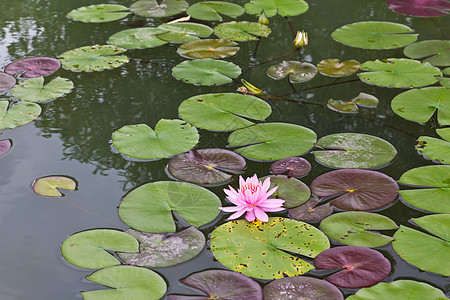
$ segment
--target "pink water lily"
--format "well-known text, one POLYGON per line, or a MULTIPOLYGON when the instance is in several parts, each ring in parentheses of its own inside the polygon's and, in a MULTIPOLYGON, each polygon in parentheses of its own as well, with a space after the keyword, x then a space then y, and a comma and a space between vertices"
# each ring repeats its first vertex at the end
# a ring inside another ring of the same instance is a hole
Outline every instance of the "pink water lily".
POLYGON ((269 218, 265 212, 273 212, 280 211, 284 209, 282 205, 285 201, 281 199, 268 199, 277 189, 279 187, 275 187, 267 191, 270 186, 270 178, 266 179, 263 184, 258 180, 256 174, 254 176, 245 180, 240 176, 239 181, 240 187, 238 191, 229 186, 229 189, 224 189, 224 191, 227 195, 227 199, 237 206, 227 207, 220 207, 221 210, 227 212, 235 212, 227 219, 230 220, 236 219, 246 213, 245 219, 250 222, 256 219, 263 222, 268 222, 269 218))

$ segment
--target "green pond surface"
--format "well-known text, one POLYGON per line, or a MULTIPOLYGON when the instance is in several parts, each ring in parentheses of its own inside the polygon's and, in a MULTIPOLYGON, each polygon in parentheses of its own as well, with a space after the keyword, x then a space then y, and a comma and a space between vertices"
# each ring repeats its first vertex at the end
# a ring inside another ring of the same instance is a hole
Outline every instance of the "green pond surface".
MULTIPOLYGON (((123 196, 132 189, 145 183, 170 179, 165 170, 169 159, 141 162, 126 159, 110 145, 112 133, 124 125, 145 123, 152 127, 162 118, 176 119, 178 107, 184 99, 200 94, 236 91, 240 84, 232 83, 217 87, 202 87, 183 83, 172 76, 172 67, 185 60, 175 52, 179 45, 169 44, 157 48, 126 51, 132 61, 119 68, 101 72, 77 73, 61 69, 55 75, 71 79, 75 86, 71 93, 54 101, 41 104, 42 113, 34 122, 11 130, 1 130, 0 139, 11 139, 14 144, 7 154, 0 157, 0 299, 81 299, 79 292, 100 289, 100 285, 87 281, 84 277, 94 272, 69 265, 60 254, 60 245, 72 233, 95 228, 115 228, 124 230, 128 228, 119 218, 117 209, 123 196), (38 178, 50 175, 64 175, 75 179, 78 185, 76 191, 66 191, 63 198, 42 197, 33 192, 31 183, 38 178)), ((317 105, 267 99, 273 110, 267 121, 297 124, 313 129, 318 137, 341 132, 355 132, 379 136, 394 145, 399 154, 392 162, 379 170, 397 180, 410 168, 434 164, 415 152, 416 138, 422 135, 435 136, 435 129, 439 127, 435 118, 423 125, 404 120, 392 112, 389 101, 405 90, 371 86, 358 80, 356 74, 339 80, 353 82, 323 86, 336 81, 319 74, 310 82, 294 86, 303 92, 292 94, 287 80, 275 81, 266 75, 267 68, 276 62, 253 66, 293 50, 291 30, 283 17, 270 17, 271 35, 261 41, 255 59, 251 59, 257 42, 241 42, 238 54, 227 59, 244 69, 241 77, 272 94, 294 99, 304 99, 317 105), (361 109, 356 115, 343 115, 325 108, 328 99, 352 99, 360 92, 374 95, 381 101, 376 109, 361 109)), ((0 0, 2 10, 0 20, 0 67, 22 58, 40 56, 56 57, 63 52, 83 46, 102 44, 114 33, 137 26, 157 26, 170 19, 145 19, 131 14, 123 20, 100 24, 81 23, 65 17, 68 12, 81 6, 102 3, 121 4, 128 7, 135 1, 22 0, 18 1, 0 0)), ((316 63, 326 58, 355 59, 361 62, 392 57, 404 57, 402 48, 391 50, 365 50, 348 47, 333 40, 330 35, 335 29, 349 23, 364 21, 389 21, 408 25, 420 34, 418 40, 449 39, 449 18, 413 18, 397 14, 388 9, 384 0, 314 0, 309 2, 310 8, 307 13, 290 18, 294 29, 308 31, 310 44, 287 59, 316 63)), ((168 293, 195 294, 177 281, 192 273, 214 268, 227 269, 213 257, 208 245, 199 255, 190 261, 172 267, 155 269, 168 283, 168 293)), ((389 244, 378 249, 392 262, 392 272, 386 280, 413 279, 428 283, 445 291, 449 284, 444 276, 422 271, 401 259, 389 244)), ((410 225, 408 219, 426 214, 407 206, 397 199, 394 205, 379 211, 399 224, 410 225)), ((199 130, 200 140, 196 148, 226 148, 229 133, 199 130)), ((270 162, 247 161, 244 178, 256 174, 261 177, 269 174, 270 162)), ((308 184, 317 176, 332 170, 317 163, 311 153, 305 157, 312 165, 312 172, 301 180, 308 184)), ((207 237, 216 226, 224 223, 228 215, 222 213, 217 221, 200 228, 207 237)), ((223 186, 208 188, 224 200, 223 186)), ((10 92, 1 92, 0 100, 11 100, 10 92)), ((256 21, 257 17, 245 14, 239 20, 256 21)), ((320 278, 323 273, 313 270, 311 275, 320 278)), ((344 294, 349 295, 356 291, 343 289, 344 294)), ((247 1, 231 1, 243 6, 247 1)), ((213 27, 219 22, 203 22, 213 27)), ((191 5, 200 1, 188 0, 191 5)), ((287 217, 287 213, 276 214, 287 217)))

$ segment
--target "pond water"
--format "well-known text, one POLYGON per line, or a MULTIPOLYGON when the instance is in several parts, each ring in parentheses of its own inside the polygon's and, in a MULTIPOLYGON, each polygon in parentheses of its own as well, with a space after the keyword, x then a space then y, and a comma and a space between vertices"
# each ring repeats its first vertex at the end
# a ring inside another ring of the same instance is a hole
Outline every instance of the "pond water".
MULTIPOLYGON (((127 160, 111 148, 110 140, 113 132, 124 125, 144 123, 152 127, 162 118, 177 119, 177 107, 184 99, 200 94, 235 91, 239 84, 233 83, 217 87, 203 87, 186 84, 174 78, 171 73, 172 67, 185 60, 176 53, 177 45, 169 44, 157 48, 127 51, 132 61, 119 68, 102 72, 76 73, 61 69, 56 74, 74 81, 75 87, 70 94, 51 102, 41 104, 42 113, 34 122, 11 130, 2 130, 0 138, 13 140, 12 150, 0 157, 0 235, 2 239, 0 282, 1 299, 81 299, 79 291, 95 290, 102 287, 83 278, 92 271, 71 266, 60 255, 60 245, 72 233, 95 228, 127 229, 118 216, 119 201, 129 191, 145 183, 170 179, 165 170, 168 159, 145 162, 127 160), (33 192, 32 184, 35 179, 49 175, 64 175, 74 178, 78 184, 77 191, 67 191, 64 198, 41 197, 33 192)), ((292 99, 305 99, 320 105, 302 104, 278 100, 267 100, 274 111, 266 121, 298 124, 315 130, 318 137, 341 132, 355 132, 375 135, 388 141, 396 147, 398 154, 393 163, 379 170, 397 180, 403 173, 411 168, 434 164, 415 152, 416 138, 421 135, 435 136, 436 120, 421 125, 402 119, 390 110, 390 99, 405 90, 370 86, 358 80, 339 84, 333 79, 318 75, 308 83, 295 85, 302 92, 291 94, 291 88, 286 81, 275 81, 266 76, 266 68, 275 63, 257 64, 292 51, 292 33, 284 18, 277 16, 270 19, 271 35, 261 41, 255 59, 251 59, 256 42, 240 43, 240 52, 228 59, 244 69, 241 77, 274 95, 283 95, 292 99), (373 94, 381 101, 377 109, 361 109, 356 115, 342 115, 326 108, 327 99, 351 99, 360 92, 373 94)), ((40 0, 12 1, 0 0, 3 5, 0 21, 0 67, 20 58, 40 56, 56 57, 63 52, 83 46, 105 43, 113 33, 139 25, 143 18, 132 15, 119 21, 100 24, 90 24, 77 22, 66 17, 67 12, 84 5, 114 3, 129 6, 135 1, 112 1, 40 0)), ((449 39, 449 18, 412 18, 394 13, 380 0, 342 0, 338 1, 316 0, 311 2, 307 13, 291 18, 293 28, 308 31, 310 44, 287 59, 316 63, 325 58, 355 59, 362 62, 378 58, 403 57, 402 49, 386 50, 363 50, 349 47, 332 40, 330 33, 342 25, 359 21, 389 21, 408 25, 420 34, 418 40, 449 39)), ((171 267, 155 269, 168 283, 168 293, 193 294, 192 290, 180 284, 178 280, 201 270, 225 267, 215 260, 209 249, 205 248, 199 256, 185 263, 171 267)), ((378 248, 392 263, 393 270, 387 280, 414 279, 428 283, 445 291, 448 286, 445 276, 421 271, 398 257, 390 244, 378 248)), ((398 201, 379 212, 406 226, 410 218, 426 215, 398 201)), ((200 130, 200 141, 196 148, 226 148, 229 133, 200 130)), ((270 163, 249 161, 243 176, 268 176, 270 163)), ((312 172, 301 180, 308 184, 317 176, 331 170, 317 163, 311 153, 304 157, 312 164, 312 172)), ((222 213, 219 220, 200 228, 207 235, 217 226, 224 223, 227 216, 222 213)), ((147 18, 145 26, 156 26, 168 20, 147 18)), ((224 200, 223 187, 208 188, 224 200)), ((10 100, 10 92, 0 93, 0 100, 10 100)), ((255 16, 244 15, 239 20, 257 21, 255 16)), ((349 81, 358 78, 353 75, 337 82, 349 81)), ((312 276, 321 277, 321 272, 312 271, 312 276)), ((343 289, 346 295, 356 291, 343 289)), ((246 1, 232 1, 243 6, 246 1)))

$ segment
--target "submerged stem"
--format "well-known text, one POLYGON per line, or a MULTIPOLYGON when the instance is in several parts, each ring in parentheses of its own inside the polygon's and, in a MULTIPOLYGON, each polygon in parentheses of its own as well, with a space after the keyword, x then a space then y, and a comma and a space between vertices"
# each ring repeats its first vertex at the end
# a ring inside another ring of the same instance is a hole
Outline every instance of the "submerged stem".
POLYGON ((103 216, 99 215, 94 212, 88 210, 72 201, 66 197, 64 197, 67 202, 73 206, 81 210, 82 211, 94 216, 102 219, 117 226, 121 226, 121 225, 103 216))

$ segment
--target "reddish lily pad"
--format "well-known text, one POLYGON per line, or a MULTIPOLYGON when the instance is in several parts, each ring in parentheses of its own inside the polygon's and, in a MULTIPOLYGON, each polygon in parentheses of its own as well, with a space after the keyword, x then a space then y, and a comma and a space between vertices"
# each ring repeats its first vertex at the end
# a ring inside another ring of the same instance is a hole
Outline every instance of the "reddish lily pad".
POLYGON ((360 68, 361 63, 355 60, 351 60, 340 62, 339 59, 324 59, 317 64, 317 68, 320 73, 327 76, 334 77, 341 77, 350 75, 356 72, 360 68))
POLYGON ((269 190, 277 186, 277 190, 274 192, 273 196, 285 200, 282 207, 288 208, 292 208, 302 204, 306 202, 309 198, 311 193, 307 185, 301 181, 295 178, 290 178, 286 176, 282 175, 274 176, 273 175, 260 178, 263 182, 266 178, 270 178, 271 184, 269 190))
POLYGON ((410 16, 421 17, 432 17, 441 16, 449 13, 445 10, 450 10, 450 2, 446 0, 385 0, 389 8, 390 9, 398 13, 410 16))
POLYGON ((58 197, 65 196, 58 189, 72 190, 76 190, 76 182, 72 179, 68 177, 62 176, 46 176, 48 177, 43 177, 36 180, 33 184, 33 188, 34 192, 42 196, 53 197, 58 197))
POLYGON ((11 88, 15 85, 16 81, 16 79, 12 76, 8 74, 1 72, 0 73, 0 92, 5 91, 11 88))
POLYGON ((370 248, 354 246, 343 246, 325 250, 314 258, 313 263, 316 269, 330 269, 328 270, 343 269, 325 278, 329 282, 339 287, 356 289, 371 286, 385 279, 389 274, 391 270, 391 263, 379 252, 370 248))
POLYGON ((333 213, 333 208, 329 202, 319 206, 316 206, 320 203, 321 199, 315 197, 311 197, 308 201, 301 205, 288 210, 289 216, 293 219, 300 221, 307 222, 318 222, 329 216, 333 213))
POLYGON ((4 72, 8 74, 12 75, 24 72, 20 77, 27 78, 32 78, 36 77, 45 76, 53 73, 59 69, 61 65, 60 61, 58 59, 46 57, 34 57, 16 61, 12 63, 5 67, 4 72))
POLYGON ((270 168, 271 172, 276 175, 280 175, 286 172, 288 177, 302 177, 307 175, 311 170, 311 165, 306 159, 299 157, 291 157, 283 159, 273 162, 270 168))
POLYGON ((4 155, 11 147, 12 145, 11 140, 7 139, 4 139, 0 140, 0 156, 4 155))

